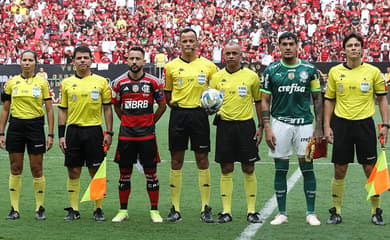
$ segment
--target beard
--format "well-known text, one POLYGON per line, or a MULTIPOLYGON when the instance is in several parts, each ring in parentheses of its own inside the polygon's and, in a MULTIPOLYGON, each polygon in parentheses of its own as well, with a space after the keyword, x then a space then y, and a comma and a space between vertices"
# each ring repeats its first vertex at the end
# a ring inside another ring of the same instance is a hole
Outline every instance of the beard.
POLYGON ((137 73, 141 71, 142 69, 143 68, 135 65, 134 65, 130 67, 130 71, 134 73, 137 73), (133 67, 136 66, 136 68, 133 67))

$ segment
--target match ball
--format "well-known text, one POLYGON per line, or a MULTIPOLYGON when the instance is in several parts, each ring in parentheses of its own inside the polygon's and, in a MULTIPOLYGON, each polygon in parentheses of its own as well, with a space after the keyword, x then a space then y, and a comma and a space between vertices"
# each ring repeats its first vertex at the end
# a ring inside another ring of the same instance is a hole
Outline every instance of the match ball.
POLYGON ((215 89, 209 88, 203 92, 201 96, 201 104, 203 108, 210 110, 218 111, 222 105, 223 103, 223 93, 215 89))

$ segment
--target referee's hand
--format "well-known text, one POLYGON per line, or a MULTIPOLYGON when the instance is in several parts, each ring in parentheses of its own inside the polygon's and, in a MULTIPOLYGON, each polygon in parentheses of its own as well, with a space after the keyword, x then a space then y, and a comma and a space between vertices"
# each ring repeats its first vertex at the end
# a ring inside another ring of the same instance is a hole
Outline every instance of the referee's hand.
POLYGON ((62 152, 65 154, 65 149, 67 148, 66 144, 65 137, 60 137, 59 140, 59 146, 62 152))

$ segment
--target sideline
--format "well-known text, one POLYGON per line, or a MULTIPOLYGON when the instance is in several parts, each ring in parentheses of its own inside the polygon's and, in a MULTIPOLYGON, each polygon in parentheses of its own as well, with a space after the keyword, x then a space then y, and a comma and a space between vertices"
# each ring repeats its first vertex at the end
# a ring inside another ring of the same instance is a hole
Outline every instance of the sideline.
MULTIPOLYGON (((277 205, 275 193, 265 204, 262 210, 259 212, 263 221, 262 223, 254 224, 249 224, 240 235, 240 236, 235 239, 237 240, 248 240, 255 236, 255 235, 260 228, 265 224, 267 219, 273 212, 277 207, 277 205)), ((290 178, 288 179, 287 184, 287 193, 292 189, 302 175, 300 170, 299 167, 298 167, 290 178)), ((268 221, 267 224, 269 224, 268 221)))

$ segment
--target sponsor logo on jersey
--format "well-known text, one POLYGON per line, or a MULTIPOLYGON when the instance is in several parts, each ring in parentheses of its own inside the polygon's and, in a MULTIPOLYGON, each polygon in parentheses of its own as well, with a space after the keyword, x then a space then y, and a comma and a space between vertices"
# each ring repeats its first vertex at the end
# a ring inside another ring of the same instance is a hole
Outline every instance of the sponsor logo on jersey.
POLYGON ((344 92, 344 88, 343 84, 339 84, 338 89, 340 93, 343 93, 344 92))
POLYGON ((17 95, 18 93, 18 88, 14 88, 13 91, 12 95, 17 95))
POLYGON ((278 88, 278 92, 281 93, 285 92, 286 93, 291 94, 296 92, 300 92, 301 93, 305 92, 306 88, 305 86, 300 86, 296 83, 293 83, 293 84, 286 86, 279 86, 278 88))
POLYGON ((281 117, 277 117, 278 120, 285 123, 296 125, 303 124, 304 122, 304 118, 295 118, 281 117))
POLYGON ((72 94, 72 101, 75 102, 77 101, 77 98, 76 94, 72 94))
POLYGON ((127 100, 129 101, 125 101, 123 107, 125 109, 144 109, 148 108, 148 100, 127 100))
POLYGON ((177 82, 177 84, 180 88, 182 86, 183 82, 181 78, 179 78, 177 82))
POLYGON ((34 98, 38 98, 41 94, 41 88, 37 87, 33 87, 32 90, 32 94, 34 98))

